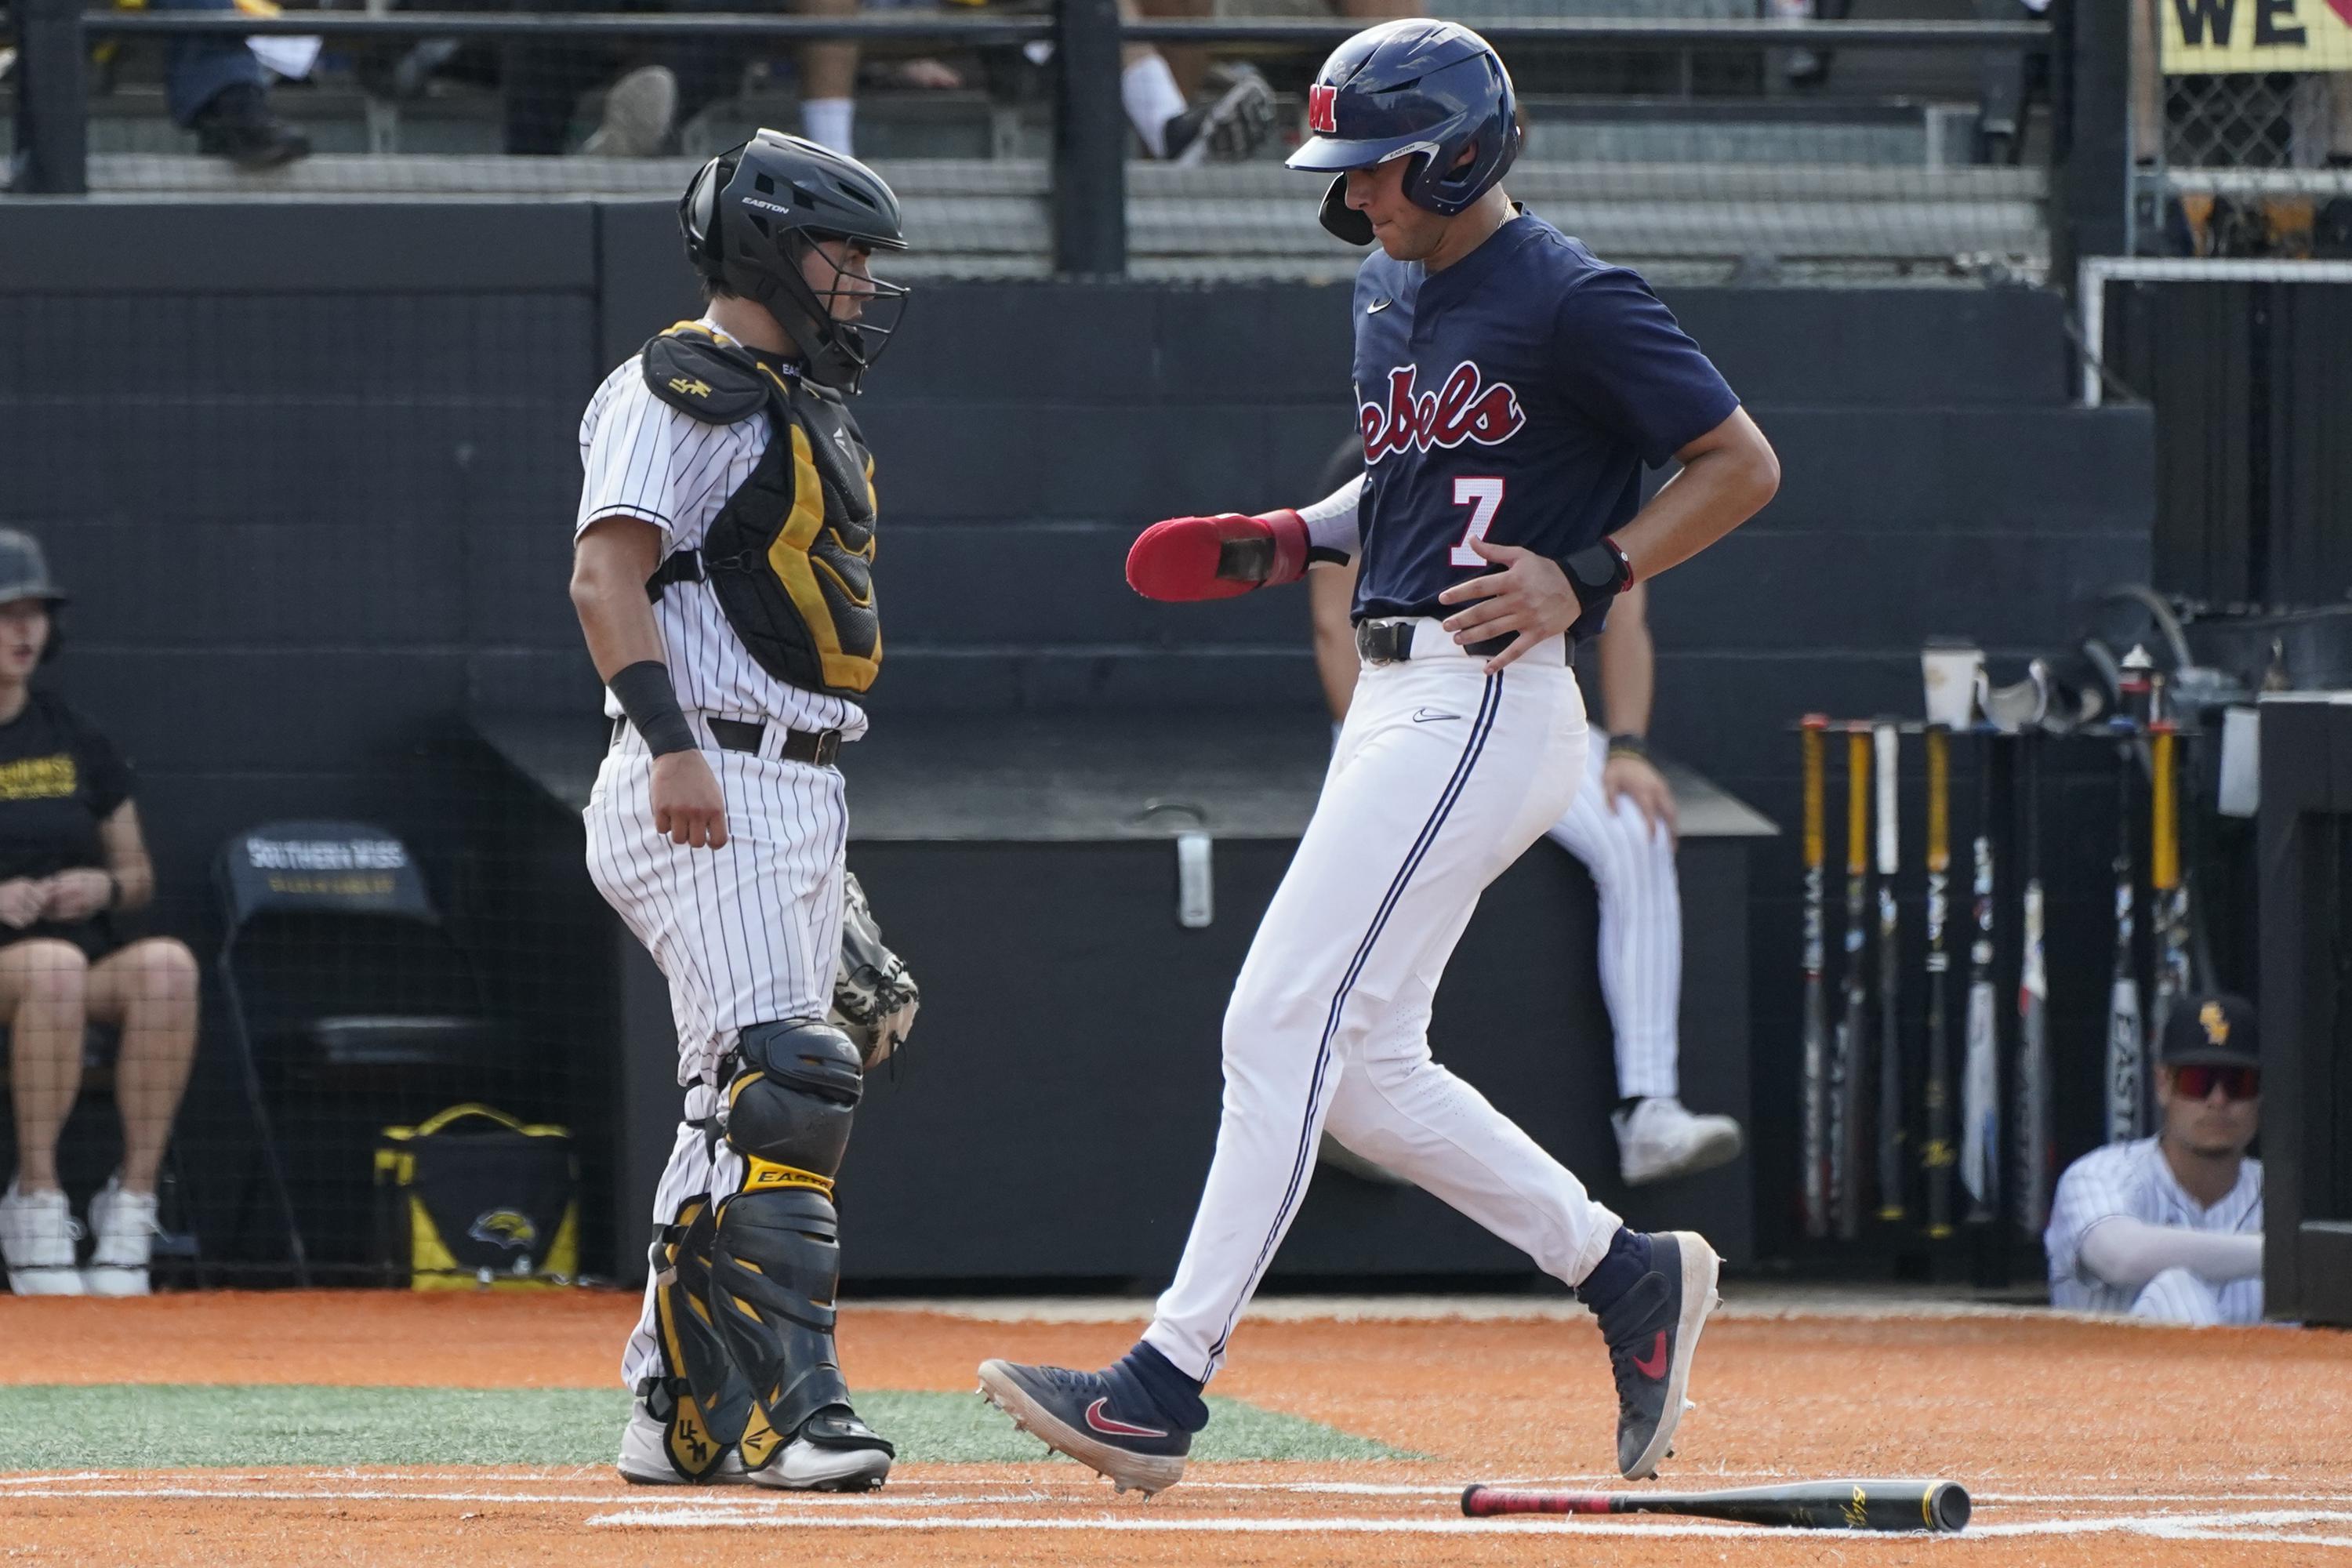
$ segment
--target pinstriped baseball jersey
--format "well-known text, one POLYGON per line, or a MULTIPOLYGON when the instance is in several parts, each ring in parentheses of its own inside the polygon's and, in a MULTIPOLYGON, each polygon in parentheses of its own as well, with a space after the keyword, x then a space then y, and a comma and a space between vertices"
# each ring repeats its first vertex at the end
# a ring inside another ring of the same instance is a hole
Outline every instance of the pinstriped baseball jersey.
MULTIPOLYGON (((2057 1187, 2045 1238, 2053 1307, 2120 1313, 2130 1311, 2137 1293, 2110 1284, 2089 1273, 2081 1261, 2084 1238, 2099 1221, 2127 1216, 2147 1224, 2223 1234, 2261 1235, 2263 1227, 2263 1172, 2259 1159, 2243 1160, 2236 1187, 2211 1209, 2200 1207, 2179 1185, 2154 1137, 2095 1150, 2067 1167, 2057 1187)), ((2263 1321, 2263 1281, 2258 1276, 2213 1285, 2224 1322, 2248 1324, 2263 1321)))
MULTIPOLYGON (((702 423, 655 396, 645 383, 638 357, 633 356, 607 376, 587 406, 579 432, 585 475, 574 536, 603 517, 619 514, 651 521, 663 531, 663 555, 701 545, 705 531, 763 454, 771 434, 764 413, 724 426, 702 423)), ((753 659, 725 617, 708 581, 670 584, 654 607, 668 668, 683 708, 734 719, 776 720, 806 731, 840 728, 847 740, 863 735, 866 718, 857 703, 777 681, 753 659)), ((607 694, 606 716, 621 718, 618 702, 607 694)), ((730 342, 707 318, 698 324, 730 342)))

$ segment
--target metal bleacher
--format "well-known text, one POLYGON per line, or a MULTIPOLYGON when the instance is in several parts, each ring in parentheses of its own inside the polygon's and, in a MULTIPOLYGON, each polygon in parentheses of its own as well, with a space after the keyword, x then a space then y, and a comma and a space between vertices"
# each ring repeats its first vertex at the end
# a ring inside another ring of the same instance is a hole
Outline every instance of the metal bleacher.
MULTIPOLYGON (((1510 191, 1605 254, 1673 280, 1932 281, 2038 275, 2049 258, 2045 168, 1972 163, 1971 56, 1851 54, 1824 89, 1792 91, 1774 50, 1554 53, 1516 63, 1530 137, 1510 191)), ((331 59, 319 82, 281 88, 277 107, 310 134, 317 156, 260 175, 201 158, 163 113, 159 86, 128 73, 91 100, 89 186, 102 199, 156 195, 320 198, 667 196, 681 187, 697 160, 765 124, 798 126, 798 108, 780 70, 685 127, 678 157, 645 160, 506 157, 499 150, 499 102, 489 86, 436 80, 426 97, 395 104, 373 98, 331 59)), ((1050 104, 1033 80, 1025 91, 875 91, 860 96, 858 149, 902 194, 916 249, 899 269, 914 276, 977 278, 1044 275, 1052 268, 1050 104)), ((1129 270, 1138 277, 1337 279, 1353 270, 1355 256, 1313 224, 1311 182, 1279 166, 1299 118, 1297 60, 1276 77, 1281 132, 1252 162, 1188 169, 1133 161, 1129 169, 1129 270)), ((1445 0, 1434 9, 1470 23, 1578 16, 1623 17, 1629 0, 1445 0)), ((1753 19, 1758 0, 1641 0, 1643 16, 1753 19)), ((1966 0, 1879 0, 1874 18, 1954 19, 1969 15, 1966 0)), ((1225 12, 1328 16, 1322 0, 1222 0, 1225 12)), ((598 111, 593 96, 579 108, 583 127, 598 111)))

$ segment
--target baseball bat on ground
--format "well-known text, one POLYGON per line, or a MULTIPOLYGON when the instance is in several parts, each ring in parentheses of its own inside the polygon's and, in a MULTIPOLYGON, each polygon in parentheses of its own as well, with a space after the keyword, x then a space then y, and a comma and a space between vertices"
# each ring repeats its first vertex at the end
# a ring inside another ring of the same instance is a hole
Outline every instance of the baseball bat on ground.
POLYGON ((1972 1509, 1967 1491, 1956 1482, 1915 1479, 1855 1479, 1812 1482, 1694 1493, 1606 1492, 1509 1489, 1473 1484, 1462 1494, 1462 1512, 1473 1518, 1518 1514, 1663 1514, 1765 1525, 1881 1531, 1956 1532, 1965 1528, 1972 1509))
POLYGON ((1980 759, 1979 816, 1973 844, 1973 913, 1975 929, 1970 952, 1970 978, 1966 1009, 1959 1173, 1971 1198, 1967 1220, 1972 1225, 1990 1225, 1998 1215, 2001 1157, 1997 1003, 1993 976, 1995 922, 1995 864, 1990 833, 1994 808, 1992 750, 2000 741, 1989 734, 1980 759))
POLYGON ((1877 1168, 1880 1219, 1900 1221, 1905 1214, 1905 1164, 1902 1152, 1906 1135, 1899 1018, 1899 911, 1894 886, 1899 865, 1899 828, 1897 786, 1897 730, 1893 722, 1882 722, 1874 727, 1876 797, 1876 853, 1878 934, 1877 984, 1879 1002, 1877 1168))
POLYGON ((1816 713, 1802 720, 1804 895, 1802 968, 1803 973, 1802 1105, 1803 1212, 1806 1236, 1818 1240, 1829 1235, 1830 1216, 1826 1180, 1828 1107, 1826 1018, 1823 982, 1824 936, 1825 791, 1823 738, 1829 721, 1816 713))
POLYGON ((1949 1170, 1955 1162, 1951 1138, 1947 1001, 1948 958, 1946 948, 1949 856, 1949 732, 1943 725, 1930 725, 1926 733, 1927 805, 1926 923, 1927 958, 1927 1058, 1923 1090, 1927 1130, 1922 1162, 1929 1237, 1939 1240, 1951 1236, 1949 1170))
POLYGON ((2022 956, 2019 998, 2020 1024, 2015 1140, 2018 1182, 2016 1216, 2021 1233, 2039 1240, 2048 1219, 2051 1140, 2046 967, 2044 951, 2044 899, 2040 865, 2038 741, 2029 732, 2019 741, 2017 788, 2023 802, 2021 862, 2023 887, 2021 916, 2022 956))
MULTIPOLYGON (((2116 951, 2107 1018, 2105 1075, 2105 1136, 2110 1144, 2141 1138, 2146 1121, 2146 1047, 2134 945, 2136 893, 2131 847, 2133 752, 2127 741, 2118 745, 2117 850, 2114 864, 2115 886, 2116 951)), ((2129 736, 2129 723, 2117 721, 2118 733, 2129 736)))
POLYGON ((1831 1184, 1837 1235, 1850 1241, 1859 1236, 1862 1178, 1860 1174, 1862 1069, 1868 1032, 1864 928, 1869 858, 1869 785, 1872 740, 1869 725, 1848 726, 1848 818, 1843 974, 1843 1016, 1834 1037, 1831 1075, 1832 1092, 1831 1184))

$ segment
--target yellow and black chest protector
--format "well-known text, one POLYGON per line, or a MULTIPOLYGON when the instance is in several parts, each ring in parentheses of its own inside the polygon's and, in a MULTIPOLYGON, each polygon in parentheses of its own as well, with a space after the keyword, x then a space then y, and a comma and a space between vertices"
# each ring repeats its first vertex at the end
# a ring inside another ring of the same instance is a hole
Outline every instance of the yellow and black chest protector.
POLYGON ((771 440, 751 472, 709 525, 700 548, 673 551, 647 584, 648 597, 657 600, 671 583, 708 580, 724 615, 754 660, 774 679, 802 689, 853 699, 869 690, 878 671, 882 647, 873 575, 877 518, 869 455, 855 421, 838 394, 773 368, 695 323, 681 323, 647 342, 642 353, 643 374, 654 395, 701 422, 724 426, 765 412, 771 440))

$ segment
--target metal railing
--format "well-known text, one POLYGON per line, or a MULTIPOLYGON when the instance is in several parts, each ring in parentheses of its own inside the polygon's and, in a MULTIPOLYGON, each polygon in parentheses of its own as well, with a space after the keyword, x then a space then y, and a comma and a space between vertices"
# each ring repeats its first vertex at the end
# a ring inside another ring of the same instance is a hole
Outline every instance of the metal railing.
MULTIPOLYGON (((736 14, 398 12, 299 11, 265 18, 238 12, 83 11, 81 0, 16 0, 21 106, 16 189, 31 194, 72 195, 88 190, 86 63, 92 42, 199 36, 317 36, 343 43, 439 37, 472 40, 712 40, 779 45, 834 40, 947 48, 992 48, 1050 43, 1055 54, 1052 205, 1055 268, 1066 275, 1119 275, 1127 260, 1127 128, 1118 89, 1123 43, 1202 45, 1264 53, 1327 51, 1358 30, 1351 22, 1281 18, 1153 19, 1122 24, 1115 0, 1059 0, 1051 15, 958 16, 866 15, 839 17, 736 14)), ((1787 21, 1712 18, 1574 17, 1499 22, 1481 29, 1503 51, 1606 47, 1643 52, 1717 49, 1880 49, 2064 54, 2065 37, 2041 21, 1787 21)), ((2063 182, 2071 202, 2110 184, 2118 211, 2128 182, 2126 163, 2102 175, 2063 182)), ((2068 125, 2122 115, 2119 81, 2110 117, 2103 105, 2068 100, 2060 117, 2068 125)), ((2052 75, 2063 101, 2081 97, 2069 61, 2054 58, 2052 75)), ((2079 0, 2078 14, 2116 10, 2128 0, 2079 0)), ((2099 71, 2084 76, 2103 94, 2099 71)))

